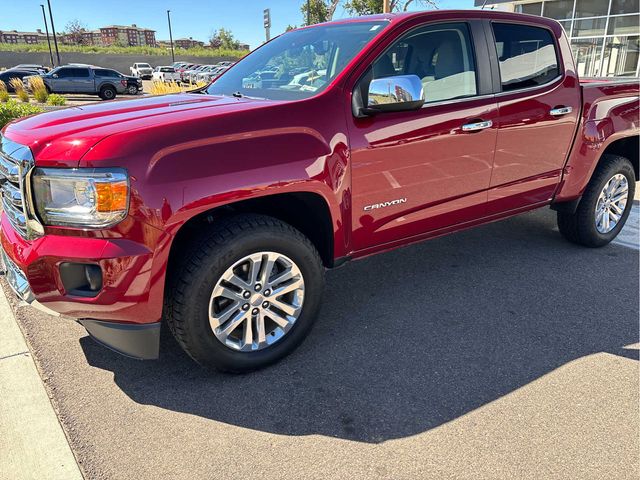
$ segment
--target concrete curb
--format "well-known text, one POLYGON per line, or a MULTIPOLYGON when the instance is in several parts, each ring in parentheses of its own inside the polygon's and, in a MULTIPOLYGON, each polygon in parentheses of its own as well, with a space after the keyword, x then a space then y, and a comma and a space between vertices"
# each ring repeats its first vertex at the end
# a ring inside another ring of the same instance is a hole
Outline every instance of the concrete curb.
POLYGON ((0 286, 0 331, 4 332, 0 345, 0 415, 0 477, 17 480, 38 479, 82 480, 82 476, 74 456, 48 397, 26 343, 2 288, 0 286))

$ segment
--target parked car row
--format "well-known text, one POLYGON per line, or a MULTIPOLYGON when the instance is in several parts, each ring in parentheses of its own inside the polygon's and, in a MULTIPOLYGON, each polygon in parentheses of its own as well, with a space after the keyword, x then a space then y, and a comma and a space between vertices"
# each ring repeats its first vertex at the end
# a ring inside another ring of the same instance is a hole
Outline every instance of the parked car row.
POLYGON ((13 94, 14 90, 10 83, 11 79, 17 78, 23 81, 25 77, 29 76, 46 74, 49 70, 48 68, 41 65, 31 64, 19 64, 7 70, 0 72, 0 81, 4 82, 9 92, 13 94))
POLYGON ((172 65, 180 75, 180 81, 183 83, 195 83, 202 82, 209 83, 230 68, 235 63, 230 61, 223 61, 214 65, 208 64, 203 65, 187 63, 177 62, 172 65))

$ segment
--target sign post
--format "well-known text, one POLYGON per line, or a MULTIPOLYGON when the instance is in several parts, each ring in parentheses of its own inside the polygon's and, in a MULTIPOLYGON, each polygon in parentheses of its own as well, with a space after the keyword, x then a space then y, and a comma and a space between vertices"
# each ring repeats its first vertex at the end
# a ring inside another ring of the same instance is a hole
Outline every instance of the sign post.
POLYGON ((270 32, 271 22, 270 9, 265 9, 264 12, 264 25, 266 36, 267 43, 270 39, 270 32))

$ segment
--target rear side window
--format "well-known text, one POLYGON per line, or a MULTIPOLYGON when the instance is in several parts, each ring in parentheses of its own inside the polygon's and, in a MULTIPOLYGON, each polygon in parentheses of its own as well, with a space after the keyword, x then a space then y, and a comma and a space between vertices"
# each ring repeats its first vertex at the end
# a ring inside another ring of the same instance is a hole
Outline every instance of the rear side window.
POLYGON ((502 87, 502 91, 510 91, 542 85, 551 81, 559 75, 559 64, 554 42, 551 32, 545 29, 526 25, 494 23, 493 27, 498 58, 502 87))
POLYGON ((96 69, 95 71, 95 75, 100 77, 119 78, 120 78, 120 74, 117 72, 113 70, 100 69, 96 69))

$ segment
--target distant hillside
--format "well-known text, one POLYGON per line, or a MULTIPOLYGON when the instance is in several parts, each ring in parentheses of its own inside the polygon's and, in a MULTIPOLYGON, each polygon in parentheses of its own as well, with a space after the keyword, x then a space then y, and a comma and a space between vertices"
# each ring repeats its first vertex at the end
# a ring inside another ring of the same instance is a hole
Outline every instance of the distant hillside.
MULTIPOLYGON (((62 45, 58 45, 60 53, 108 54, 127 55, 164 56, 170 55, 170 50, 165 48, 158 48, 142 46, 140 47, 126 47, 112 46, 106 47, 94 46, 62 45)), ((216 49, 197 47, 188 49, 175 48, 175 56, 204 57, 239 58, 244 56, 249 52, 245 50, 216 49)), ((40 53, 48 53, 48 46, 46 43, 34 44, 16 44, 0 43, 0 51, 7 52, 40 53)))

